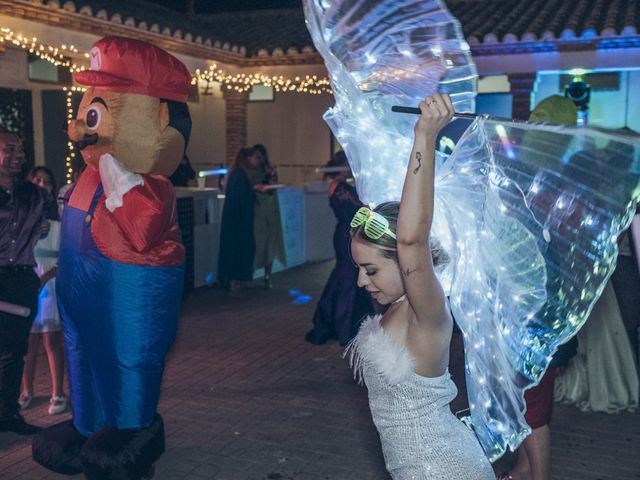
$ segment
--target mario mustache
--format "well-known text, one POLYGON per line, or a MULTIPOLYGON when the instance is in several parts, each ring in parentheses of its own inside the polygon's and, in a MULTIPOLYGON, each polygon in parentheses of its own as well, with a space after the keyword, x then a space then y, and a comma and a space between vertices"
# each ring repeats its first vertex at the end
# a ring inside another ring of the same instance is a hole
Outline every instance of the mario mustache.
POLYGON ((84 135, 79 141, 75 142, 78 149, 81 150, 89 146, 97 144, 99 137, 97 133, 93 133, 95 134, 88 135, 84 135))

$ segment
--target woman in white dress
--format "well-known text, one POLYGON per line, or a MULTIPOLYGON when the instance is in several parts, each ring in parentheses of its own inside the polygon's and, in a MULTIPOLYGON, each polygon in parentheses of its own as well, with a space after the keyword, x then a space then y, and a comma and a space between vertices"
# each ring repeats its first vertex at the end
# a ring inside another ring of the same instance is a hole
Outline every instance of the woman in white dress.
POLYGON ((365 288, 378 303, 388 306, 387 313, 366 319, 349 348, 356 375, 363 379, 367 387, 372 417, 380 435, 386 466, 394 480, 461 478, 470 480, 495 478, 492 468, 473 432, 450 412, 449 404, 458 393, 448 371, 449 351, 453 322, 443 290, 436 275, 436 269, 448 260, 447 255, 430 236, 434 201, 434 167, 436 135, 450 119, 455 111, 447 94, 435 94, 419 104, 422 113, 415 127, 415 140, 408 166, 400 204, 387 202, 372 211, 363 206, 352 220, 352 255, 359 268, 357 285, 365 288))
POLYGON ((583 411, 595 411, 609 413, 618 413, 625 410, 634 411, 638 407, 639 395, 639 382, 634 357, 611 281, 609 281, 582 329, 578 333, 578 351, 562 374, 555 381, 555 400, 563 403, 574 404, 583 411))
MULTIPOLYGON (((60 221, 49 221, 49 230, 37 243, 34 249, 34 255, 37 263, 35 270, 41 282, 38 311, 31 330, 22 381, 22 392, 19 398, 20 409, 28 408, 33 398, 34 392, 34 381, 35 371, 40 344, 44 346, 49 367, 51 382, 51 395, 47 412, 52 415, 63 413, 67 407, 67 400, 63 390, 64 368, 64 360, 62 334, 55 290, 55 279, 60 239, 60 221)), ((53 195, 55 191, 54 177, 51 171, 45 167, 39 166, 34 168, 29 177, 30 180, 53 195)))

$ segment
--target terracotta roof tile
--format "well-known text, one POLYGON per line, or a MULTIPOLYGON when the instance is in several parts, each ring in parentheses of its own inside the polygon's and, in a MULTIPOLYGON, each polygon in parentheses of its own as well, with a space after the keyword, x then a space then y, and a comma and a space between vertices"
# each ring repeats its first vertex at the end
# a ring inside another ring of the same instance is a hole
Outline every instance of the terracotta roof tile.
POLYGON ((314 46, 307 30, 302 9, 279 9, 277 10, 265 10, 242 12, 233 12, 202 16, 201 20, 211 27, 211 31, 233 43, 246 46, 248 56, 256 56, 259 50, 264 49, 271 53, 278 48, 285 51, 292 47, 299 51, 308 46, 314 46))
MULTIPOLYGON (((464 34, 468 39, 475 38, 478 43, 488 43, 521 41, 530 42, 545 38, 549 40, 560 39, 566 40, 607 36, 634 35, 640 27, 640 0, 448 0, 447 5, 451 12, 460 20, 464 34)), ((299 48, 312 42, 306 30, 301 10, 289 9, 285 10, 226 13, 204 17, 204 21, 216 26, 214 30, 230 40, 247 46, 247 53, 251 56, 261 49, 271 51, 277 47, 285 49, 289 46, 299 48), (239 23, 243 28, 236 28, 239 23)))
POLYGON ((521 40, 528 34, 532 34, 539 38, 589 38, 601 36, 606 29, 606 35, 625 35, 624 31, 625 27, 632 27, 637 32, 640 22, 639 16, 640 0, 451 0, 446 3, 450 10, 461 22, 464 34, 468 37, 474 37, 481 41, 491 32, 500 42, 508 33, 521 40))

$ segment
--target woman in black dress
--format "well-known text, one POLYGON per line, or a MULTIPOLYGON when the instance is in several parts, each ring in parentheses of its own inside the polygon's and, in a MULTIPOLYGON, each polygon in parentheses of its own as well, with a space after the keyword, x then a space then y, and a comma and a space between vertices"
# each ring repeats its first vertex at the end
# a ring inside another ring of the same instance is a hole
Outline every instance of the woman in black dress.
POLYGON ((239 152, 231 168, 225 183, 225 199, 221 221, 220 242, 218 261, 218 285, 229 289, 229 293, 233 296, 240 296, 242 284, 252 281, 255 250, 254 225, 254 217, 255 197, 254 190, 250 182, 250 171, 258 165, 258 157, 252 149, 242 148, 239 152))
POLYGON ((345 181, 352 175, 344 151, 337 151, 326 165, 328 167, 344 167, 345 171, 330 172, 326 175, 332 178, 328 189, 329 203, 337 219, 337 224, 334 232, 333 243, 336 256, 336 263, 325 286, 313 317, 314 328, 304 337, 308 342, 319 345, 336 338, 342 345, 346 345, 356 334, 361 320, 364 316, 374 312, 370 298, 363 289, 357 287, 356 283, 358 271, 350 256, 350 222, 358 208, 362 206, 355 188, 345 181))

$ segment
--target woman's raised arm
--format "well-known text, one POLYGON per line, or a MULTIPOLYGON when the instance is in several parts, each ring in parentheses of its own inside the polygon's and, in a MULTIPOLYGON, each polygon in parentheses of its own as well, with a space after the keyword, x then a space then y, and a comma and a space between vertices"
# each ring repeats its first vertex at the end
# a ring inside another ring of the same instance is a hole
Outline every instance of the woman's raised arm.
POLYGON ((429 327, 438 327, 449 321, 450 317, 446 311, 444 293, 436 276, 429 246, 429 236, 432 223, 434 200, 434 179, 436 138, 441 128, 449 122, 454 112, 449 96, 445 94, 435 94, 420 103, 421 115, 415 127, 415 139, 408 166, 400 205, 397 228, 397 243, 399 264, 407 297, 419 323, 429 327))

